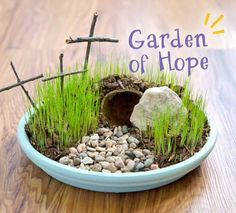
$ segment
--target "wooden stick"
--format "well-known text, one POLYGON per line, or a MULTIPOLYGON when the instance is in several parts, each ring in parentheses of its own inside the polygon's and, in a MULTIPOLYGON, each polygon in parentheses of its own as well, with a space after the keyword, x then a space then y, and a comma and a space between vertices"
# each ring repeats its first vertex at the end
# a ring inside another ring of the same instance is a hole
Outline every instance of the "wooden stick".
POLYGON ((72 72, 68 73, 65 73, 58 75, 43 79, 41 80, 44 82, 55 79, 59 78, 63 76, 67 76, 77 74, 86 72, 88 70, 81 70, 79 71, 72 72))
POLYGON ((61 92, 63 92, 64 79, 63 72, 63 56, 65 56, 61 53, 59 57, 60 63, 60 67, 61 81, 61 92))
POLYGON ((126 89, 125 88, 121 81, 120 80, 117 81, 119 85, 122 89, 126 89))
MULTIPOLYGON (((96 11, 93 16, 93 18, 90 29, 89 36, 89 37, 93 37, 95 27, 98 15, 98 14, 96 11)), ((89 57, 91 46, 91 42, 88 42, 87 45, 86 53, 84 63, 84 69, 87 69, 88 61, 89 61, 89 57)))
POLYGON ((38 79, 43 78, 43 74, 40 75, 26 80, 24 80, 10 86, 6 87, 2 89, 0 89, 0 93, 1 92, 12 89, 12 88, 23 85, 24 84, 38 79))
POLYGON ((116 43, 120 41, 117 39, 112 38, 98 37, 79 37, 75 39, 75 40, 71 38, 66 40, 67 45, 68 44, 72 43, 89 42, 87 43, 96 42, 111 42, 116 43))
MULTIPOLYGON (((32 99, 29 94, 29 93, 25 88, 23 85, 20 85, 25 94, 29 100, 32 106, 35 108, 35 105, 32 99)), ((15 75, 18 83, 20 82, 20 79, 17 73, 12 61, 11 60, 10 64, 15 75)))

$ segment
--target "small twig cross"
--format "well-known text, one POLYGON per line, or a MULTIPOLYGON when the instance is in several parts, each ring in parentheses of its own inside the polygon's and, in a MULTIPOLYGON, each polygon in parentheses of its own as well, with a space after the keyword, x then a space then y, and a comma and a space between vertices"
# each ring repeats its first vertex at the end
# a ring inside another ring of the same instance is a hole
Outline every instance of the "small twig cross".
POLYGON ((25 94, 29 100, 32 106, 35 108, 35 105, 33 101, 28 92, 23 85, 24 84, 29 82, 34 81, 43 77, 43 74, 37 76, 32 78, 30 78, 26 80, 21 81, 15 68, 13 64, 13 62, 10 62, 11 67, 16 77, 17 81, 17 83, 7 87, 0 89, 0 93, 4 91, 9 90, 16 87, 20 86, 25 94))
POLYGON ((87 69, 89 58, 90 51, 91 47, 91 43, 94 42, 114 42, 116 43, 120 41, 117 39, 108 38, 100 37, 93 37, 96 21, 97 21, 98 13, 94 13, 93 19, 91 25, 89 36, 90 37, 79 37, 75 39, 72 39, 70 36, 66 41, 67 44, 75 43, 88 42, 85 56, 84 65, 84 70, 88 70, 87 69))

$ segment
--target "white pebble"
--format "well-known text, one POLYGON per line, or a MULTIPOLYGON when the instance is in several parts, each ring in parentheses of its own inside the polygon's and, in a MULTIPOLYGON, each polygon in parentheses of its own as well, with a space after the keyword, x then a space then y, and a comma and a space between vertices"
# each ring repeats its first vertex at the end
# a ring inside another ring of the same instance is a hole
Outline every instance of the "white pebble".
POLYGON ((104 169, 106 169, 109 165, 111 163, 104 161, 100 162, 99 162, 104 169))
POLYGON ((115 166, 117 166, 119 168, 124 168, 125 166, 124 162, 123 161, 120 157, 118 157, 115 162, 115 166))
POLYGON ((92 158, 88 157, 85 157, 83 160, 83 164, 85 165, 92 164, 94 162, 92 158))
POLYGON ((100 161, 104 161, 105 160, 104 156, 98 155, 96 156, 95 157, 95 161, 100 162, 100 161))
POLYGON ((86 151, 86 146, 83 142, 81 145, 80 143, 77 147, 77 150, 79 153, 85 151, 86 151))
POLYGON ((135 163, 133 160, 129 160, 129 161, 126 166, 127 170, 131 171, 132 170, 134 169, 135 163))
POLYGON ((96 151, 102 152, 106 150, 104 147, 98 147, 100 146, 96 147, 96 151))
POLYGON ((67 165, 71 162, 71 158, 70 160, 68 156, 63 156, 65 157, 61 157, 59 160, 59 163, 66 165, 67 165))
POLYGON ((87 152, 87 155, 92 158, 95 158, 98 154, 98 152, 87 152))
POLYGON ((136 157, 139 158, 143 157, 144 156, 142 152, 137 150, 134 150, 133 152, 136 157))
POLYGON ((95 133, 96 134, 94 134, 89 138, 92 140, 99 140, 99 135, 95 133))
POLYGON ((92 148, 93 147, 97 147, 98 145, 98 141, 96 140, 92 140, 91 143, 92 148))
POLYGON ((107 168, 107 169, 113 173, 116 171, 117 171, 117 167, 113 164, 115 163, 110 163, 107 168))
POLYGON ((90 137, 88 136, 83 136, 82 139, 82 143, 85 144, 90 140, 90 137))
POLYGON ((69 150, 70 153, 73 154, 77 155, 78 153, 77 149, 74 147, 70 147, 69 150))
POLYGON ((133 149, 134 149, 138 146, 134 143, 130 143, 129 147, 133 149))

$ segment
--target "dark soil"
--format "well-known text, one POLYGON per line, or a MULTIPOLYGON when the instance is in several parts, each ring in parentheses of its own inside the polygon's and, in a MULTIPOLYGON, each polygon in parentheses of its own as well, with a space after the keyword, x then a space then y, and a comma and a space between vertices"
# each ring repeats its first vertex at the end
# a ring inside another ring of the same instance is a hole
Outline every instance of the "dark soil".
MULTIPOLYGON (((128 76, 124 75, 121 76, 117 75, 113 75, 105 78, 101 80, 101 101, 105 95, 112 91, 117 90, 129 89, 138 91, 143 93, 147 89, 152 87, 163 86, 165 85, 158 85, 154 83, 150 83, 145 81, 141 79, 138 79, 132 76, 128 76)), ((176 147, 177 147, 175 155, 173 153, 165 156, 161 155, 155 155, 155 161, 159 166, 161 168, 174 164, 175 164, 187 159, 193 155, 188 149, 187 147, 179 147, 180 140, 181 139, 177 137, 176 142, 176 147)), ((58 149, 52 142, 54 138, 47 138, 47 146, 43 149, 36 144, 36 143, 31 140, 31 136, 32 134, 27 125, 26 127, 26 131, 31 143, 34 147, 37 150, 44 155, 54 160, 59 160, 63 156, 67 155, 69 153, 68 148, 58 149)), ((138 148, 154 150, 154 143, 153 139, 146 136, 142 133, 136 128, 129 125, 129 133, 141 141, 138 148)), ((199 152, 205 144, 207 140, 207 136, 209 135, 210 129, 208 122, 206 121, 201 142, 195 148, 194 152, 199 152)), ((109 123, 107 119, 101 113, 98 126, 101 127, 113 127, 109 123)), ((181 86, 176 86, 172 89, 181 97, 183 89, 181 86)), ((170 86, 169 84, 164 86, 170 86)))

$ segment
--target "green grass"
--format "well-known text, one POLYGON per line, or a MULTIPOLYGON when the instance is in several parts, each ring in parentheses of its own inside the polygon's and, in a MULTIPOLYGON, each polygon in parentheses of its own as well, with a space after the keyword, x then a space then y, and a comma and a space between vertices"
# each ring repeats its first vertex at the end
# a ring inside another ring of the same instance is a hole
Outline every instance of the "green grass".
MULTIPOLYGON (((155 149, 156 153, 164 156, 168 156, 171 154, 175 154, 177 147, 185 147, 193 156, 197 144, 201 142, 205 123, 206 123, 207 119, 205 115, 205 102, 202 96, 198 95, 195 98, 191 97, 191 90, 189 87, 189 81, 185 80, 182 87, 183 89, 181 96, 182 102, 182 106, 179 114, 174 116, 170 114, 171 110, 167 109, 161 114, 153 114, 152 123, 152 127, 149 131, 149 135, 154 137, 155 149), (187 108, 187 114, 186 111, 187 108)), ((167 85, 170 81, 168 80, 169 76, 166 76, 167 81, 164 83, 165 76, 162 80, 162 85, 167 85)), ((171 82, 170 88, 175 89, 171 82)), ((177 88, 176 91, 178 93, 179 88, 177 88)))
POLYGON ((35 110, 31 117, 29 124, 29 128, 32 133, 33 141, 36 142, 39 147, 44 148, 46 144, 50 143, 55 145, 59 148, 63 147, 67 147, 76 142, 80 139, 82 135, 86 135, 89 130, 95 130, 97 126, 99 113, 100 104, 99 93, 100 93, 99 88, 95 86, 99 80, 98 76, 91 77, 90 73, 88 72, 82 74, 70 76, 65 78, 63 91, 61 92, 60 79, 49 81, 39 85, 36 90, 37 94, 36 95, 35 102, 39 104, 38 110, 35 110), (47 138, 51 138, 50 142, 47 138))
MULTIPOLYGON (((100 87, 98 83, 102 78, 112 74, 129 74, 128 68, 127 64, 115 63, 112 62, 108 64, 96 63, 92 69, 85 73, 64 78, 64 87, 62 92, 59 79, 39 84, 36 89, 35 103, 38 103, 38 109, 32 112, 29 106, 27 109, 31 116, 28 126, 32 136, 31 140, 40 148, 46 148, 50 145, 56 145, 58 149, 70 146, 80 141, 81 137, 88 134, 88 131, 95 131, 98 123, 100 107, 100 87)), ((151 71, 147 69, 145 74, 141 77, 145 80, 151 82, 159 86, 168 86, 180 95, 184 106, 188 111, 187 116, 183 113, 175 117, 171 116, 168 109, 164 114, 153 114, 152 127, 145 134, 154 138, 155 144, 155 153, 167 156, 176 152, 177 147, 185 147, 193 154, 197 144, 201 141, 205 122, 206 122, 204 98, 199 94, 193 99, 191 89, 189 86, 189 81, 178 77, 174 74, 169 72, 161 72, 151 67, 151 71)))

